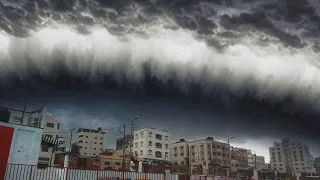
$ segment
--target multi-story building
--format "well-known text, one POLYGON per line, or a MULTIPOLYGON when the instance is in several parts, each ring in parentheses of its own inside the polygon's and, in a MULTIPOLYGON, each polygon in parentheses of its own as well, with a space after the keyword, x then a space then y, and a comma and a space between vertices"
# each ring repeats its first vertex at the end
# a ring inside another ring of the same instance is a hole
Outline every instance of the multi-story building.
POLYGON ((300 141, 296 141, 292 140, 289 138, 285 138, 278 142, 274 142, 273 147, 269 147, 269 151, 271 160, 271 168, 278 171, 278 172, 289 173, 310 172, 314 171, 313 170, 313 158, 311 154, 310 153, 309 148, 306 144, 302 144, 300 141))
POLYGON ((253 156, 254 156, 251 150, 247 149, 248 164, 249 167, 254 168, 254 161, 253 156))
POLYGON ((245 170, 249 168, 248 157, 248 151, 247 149, 239 148, 232 148, 231 153, 231 159, 234 160, 235 160, 236 169, 238 170, 240 169, 245 170))
POLYGON ((103 152, 103 148, 104 132, 103 132, 96 130, 80 128, 79 127, 78 131, 76 143, 79 149, 79 152, 80 156, 95 156, 99 155, 103 152))
POLYGON ((117 139, 116 144, 116 150, 119 150, 127 147, 130 146, 131 142, 133 139, 133 135, 126 135, 125 137, 121 137, 117 139))
POLYGON ((262 156, 258 156, 254 155, 253 157, 254 165, 255 168, 260 170, 261 169, 266 169, 266 167, 265 158, 262 156))
POLYGON ((189 165, 189 146, 187 141, 184 140, 186 139, 179 139, 181 140, 177 142, 169 145, 170 149, 170 160, 173 164, 180 165, 189 165))
POLYGON ((156 160, 161 161, 168 161, 170 160, 169 151, 169 145, 171 141, 171 135, 168 131, 158 130, 150 128, 145 128, 135 131, 134 132, 134 145, 133 149, 134 154, 140 158, 144 158, 144 161, 148 162, 152 162, 156 160))
POLYGON ((230 165, 231 161, 230 156, 230 145, 226 143, 216 141, 211 137, 209 137, 205 139, 195 140, 188 143, 189 147, 189 163, 191 167, 191 170, 193 174, 198 173, 198 172, 200 168, 200 173, 205 174, 229 175, 230 165))
MULTIPOLYGON (((59 121, 57 120, 52 116, 48 114, 46 117, 44 124, 43 131, 43 135, 45 138, 52 139, 59 141, 60 125, 59 121)), ((55 157, 56 154, 55 149, 59 146, 53 146, 46 144, 43 143, 41 146, 41 150, 39 154, 39 163, 38 161, 39 166, 52 166, 54 165, 55 157)), ((34 123, 38 123, 37 118, 35 121, 34 119, 36 118, 30 118, 28 119, 29 123, 34 122, 34 123)))

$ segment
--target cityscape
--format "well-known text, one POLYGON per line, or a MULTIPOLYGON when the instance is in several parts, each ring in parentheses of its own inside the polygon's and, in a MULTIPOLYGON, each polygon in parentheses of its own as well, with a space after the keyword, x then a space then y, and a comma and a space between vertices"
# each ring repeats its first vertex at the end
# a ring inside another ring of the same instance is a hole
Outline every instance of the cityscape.
MULTIPOLYGON (((32 147, 38 149, 38 156, 35 160, 30 160, 30 158, 8 159, 8 163, 24 164, 26 165, 31 164, 43 169, 51 167, 67 167, 76 169, 118 171, 136 171, 139 169, 131 168, 132 164, 137 160, 143 164, 143 168, 142 172, 164 173, 166 168, 176 173, 194 175, 208 175, 234 177, 252 177, 255 169, 260 173, 264 173, 272 177, 276 176, 287 177, 288 175, 297 176, 313 176, 320 172, 320 157, 314 158, 310 152, 308 145, 296 140, 287 137, 278 142, 271 143, 269 148, 270 158, 270 162, 266 162, 264 157, 254 153, 252 150, 232 146, 232 141, 235 137, 229 137, 227 142, 220 142, 211 137, 206 137, 199 139, 189 141, 185 139, 176 140, 170 132, 153 128, 148 128, 138 127, 134 125, 134 121, 137 117, 131 120, 131 129, 127 134, 123 134, 125 131, 125 126, 118 129, 121 134, 115 143, 116 149, 105 149, 104 144, 105 134, 115 128, 104 128, 100 127, 96 129, 79 128, 70 129, 71 136, 69 141, 60 133, 61 124, 45 107, 29 112, 8 107, 1 107, 0 115, 1 129, 6 127, 23 128, 33 128, 35 132, 42 130, 41 140, 39 137, 39 142, 23 142, 21 141, 15 142, 20 144, 29 143, 40 147, 32 147), (68 164, 66 165, 65 158, 68 154, 68 164), (73 135, 73 141, 70 141, 73 135)), ((16 150, 12 145, 9 150, 10 154, 16 150)), ((1 131, 1 136, 7 137, 6 131, 1 131)), ((37 152, 33 148, 32 152, 37 152)), ((4 138, 0 141, 5 141, 4 138)))

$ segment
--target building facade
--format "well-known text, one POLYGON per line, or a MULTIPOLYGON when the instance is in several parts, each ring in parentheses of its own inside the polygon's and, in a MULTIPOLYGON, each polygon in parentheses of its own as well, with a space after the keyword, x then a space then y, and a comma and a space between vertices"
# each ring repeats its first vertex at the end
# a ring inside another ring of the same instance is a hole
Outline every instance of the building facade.
POLYGON ((253 160, 254 156, 253 154, 252 151, 247 149, 248 164, 249 167, 254 168, 254 158, 253 160))
POLYGON ((253 157, 254 163, 254 167, 259 170, 262 169, 266 169, 266 167, 265 158, 262 156, 258 156, 254 155, 253 157))
POLYGON ((202 173, 206 175, 212 174, 219 175, 229 175, 230 169, 231 158, 230 155, 230 146, 229 144, 213 140, 212 136, 207 138, 199 140, 195 140, 188 143, 189 147, 189 163, 191 167, 191 170, 193 174, 199 173, 199 169, 200 169, 200 173, 202 173))
MULTIPOLYGON (((38 165, 41 166, 54 166, 56 152, 55 152, 58 146, 54 146, 44 143, 41 146, 41 150, 39 154, 39 160, 38 165)), ((43 136, 52 139, 59 139, 60 128, 60 124, 59 121, 52 116, 51 115, 47 115, 44 123, 43 132, 43 136)), ((33 121, 37 123, 39 122, 35 121, 34 120, 29 118, 28 122, 33 121)))
POLYGON ((231 159, 236 161, 234 161, 236 167, 232 168, 234 169, 239 170, 245 170, 249 168, 248 150, 247 149, 239 148, 232 148, 231 153, 231 159))
POLYGON ((169 146, 171 139, 171 134, 165 131, 153 129, 151 128, 146 128, 135 131, 134 132, 134 145, 133 149, 134 155, 139 157, 140 158, 144 158, 147 162, 148 158, 150 161, 157 160, 169 161, 170 159, 169 151, 169 146))
POLYGON ((278 172, 287 173, 296 173, 305 172, 309 173, 313 171, 313 158, 311 154, 310 155, 309 147, 305 144, 304 144, 299 141, 292 140, 289 138, 285 138, 278 142, 274 142, 273 147, 270 147, 269 150, 271 161, 271 168, 278 171, 278 172))
POLYGON ((103 147, 104 133, 97 130, 87 129, 79 128, 78 131, 77 135, 76 144, 78 146, 79 150, 79 155, 81 156, 85 156, 90 157, 100 155, 103 151, 103 147))
POLYGON ((180 139, 180 141, 175 143, 173 143, 169 145, 170 149, 170 159, 171 163, 178 165, 189 165, 189 146, 187 141, 184 140, 186 139, 180 139))

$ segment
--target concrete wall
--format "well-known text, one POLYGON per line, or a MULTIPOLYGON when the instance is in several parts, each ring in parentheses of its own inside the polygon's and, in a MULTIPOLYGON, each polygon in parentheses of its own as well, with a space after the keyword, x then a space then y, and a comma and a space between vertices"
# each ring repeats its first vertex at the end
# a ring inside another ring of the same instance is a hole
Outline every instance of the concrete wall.
POLYGON ((35 128, 13 124, 9 124, 0 122, 0 126, 5 126, 14 128, 14 133, 10 149, 10 154, 8 159, 8 163, 16 164, 20 164, 37 165, 38 161, 38 156, 39 154, 42 135, 42 129, 35 128))

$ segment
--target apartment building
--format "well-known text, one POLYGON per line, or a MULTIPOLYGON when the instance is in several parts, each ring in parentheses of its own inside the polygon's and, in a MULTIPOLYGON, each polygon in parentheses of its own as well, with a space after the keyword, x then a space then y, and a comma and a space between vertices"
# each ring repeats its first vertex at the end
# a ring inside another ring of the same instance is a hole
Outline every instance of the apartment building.
POLYGON ((248 164, 248 166, 254 168, 254 158, 253 160, 254 156, 251 150, 247 149, 248 164))
POLYGON ((266 167, 265 158, 262 156, 258 156, 254 155, 253 158, 254 163, 254 167, 259 170, 262 169, 266 169, 266 167))
MULTIPOLYGON (((43 167, 48 166, 53 166, 54 164, 56 152, 55 153, 56 148, 60 145, 61 142, 59 141, 60 125, 59 121, 52 116, 51 114, 47 114, 47 115, 44 121, 43 132, 43 137, 44 139, 53 140, 59 142, 58 144, 54 145, 49 144, 45 143, 42 143, 41 148, 41 150, 39 154, 39 158, 38 165, 43 167)), ((33 117, 29 117, 28 122, 34 124, 38 123, 37 117, 31 118, 33 117)))
POLYGON ((231 161, 230 156, 230 145, 226 143, 216 141, 211 137, 209 137, 205 139, 195 140, 188 143, 189 147, 189 163, 191 167, 192 173, 197 173, 197 169, 202 169, 203 174, 229 175, 230 165, 231 161))
POLYGON ((170 151, 170 159, 171 163, 178 165, 189 165, 189 146, 187 141, 184 140, 186 139, 180 139, 180 141, 173 143, 169 145, 170 151))
POLYGON ((78 131, 77 135, 76 144, 78 147, 80 156, 95 156, 99 155, 103 152, 103 148, 104 132, 99 132, 101 131, 89 129, 79 128, 78 131))
POLYGON ((237 170, 242 169, 240 170, 245 170, 249 168, 248 150, 247 149, 239 148, 232 148, 231 153, 231 159, 234 160, 235 160, 235 165, 237 170))
POLYGON ((162 130, 158 130, 151 128, 144 128, 133 132, 135 133, 134 134, 134 145, 133 150, 134 154, 140 158, 144 158, 145 163, 146 162, 152 162, 156 160, 159 161, 168 161, 170 160, 169 149, 169 145, 171 141, 171 135, 169 132, 162 130))
POLYGON ((305 144, 301 143, 300 141, 292 140, 289 138, 284 138, 279 142, 274 142, 273 147, 269 147, 269 151, 271 160, 271 168, 278 171, 279 172, 295 173, 306 172, 312 172, 313 170, 313 158, 311 154, 310 155, 309 147, 305 144))

